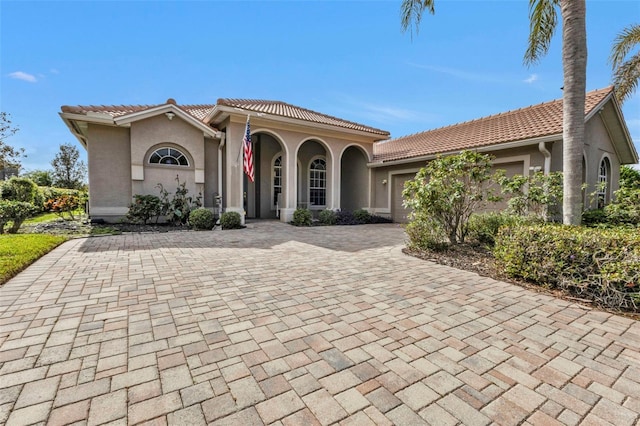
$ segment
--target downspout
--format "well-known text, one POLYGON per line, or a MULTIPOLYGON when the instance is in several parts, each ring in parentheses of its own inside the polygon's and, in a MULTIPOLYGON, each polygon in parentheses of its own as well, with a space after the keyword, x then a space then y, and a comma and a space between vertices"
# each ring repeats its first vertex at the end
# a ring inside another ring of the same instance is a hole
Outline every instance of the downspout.
MULTIPOLYGON (((539 151, 543 154, 544 158, 544 175, 547 176, 550 174, 551 164, 551 153, 547 148, 545 142, 539 142, 539 151)), ((543 212, 545 221, 548 221, 549 219, 548 205, 546 205, 543 212)), ((544 191, 548 196, 549 189, 545 180, 545 186, 544 191)))
POLYGON ((551 164, 551 154, 549 150, 547 149, 546 144, 545 142, 540 142, 539 145, 539 151, 543 154, 544 158, 544 175, 548 175, 550 174, 551 164))
POLYGON ((219 208, 219 214, 223 213, 222 212, 223 200, 223 149, 225 145, 226 139, 226 132, 219 132, 220 138, 220 142, 218 150, 218 184, 219 208))

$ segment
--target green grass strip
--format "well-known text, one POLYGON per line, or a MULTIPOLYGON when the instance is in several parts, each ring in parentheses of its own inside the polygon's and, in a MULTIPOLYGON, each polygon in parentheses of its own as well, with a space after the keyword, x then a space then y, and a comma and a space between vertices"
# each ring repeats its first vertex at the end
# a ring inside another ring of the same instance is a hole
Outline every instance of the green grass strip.
POLYGON ((14 234, 12 235, 0 235, 0 284, 3 284, 32 263, 68 239, 64 236, 60 236, 40 234, 14 234))

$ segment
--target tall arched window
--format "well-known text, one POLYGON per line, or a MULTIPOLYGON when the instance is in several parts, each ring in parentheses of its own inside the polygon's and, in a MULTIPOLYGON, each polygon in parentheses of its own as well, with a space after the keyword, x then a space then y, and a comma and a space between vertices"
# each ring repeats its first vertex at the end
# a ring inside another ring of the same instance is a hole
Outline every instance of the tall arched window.
POLYGON ((174 148, 167 147, 163 147, 158 149, 152 153, 149 159, 149 164, 162 164, 169 165, 186 166, 190 166, 187 157, 180 151, 174 148))
POLYGON ((278 196, 282 191, 282 155, 277 153, 273 160, 272 165, 272 208, 276 209, 278 201, 278 196))
POLYGON ((610 195, 609 197, 610 189, 610 164, 608 158, 604 157, 601 161, 599 169, 599 173, 597 193, 598 209, 604 207, 610 200, 610 195))
POLYGON ((310 163, 309 170, 309 201, 312 206, 326 206, 326 162, 324 158, 316 158, 310 163))

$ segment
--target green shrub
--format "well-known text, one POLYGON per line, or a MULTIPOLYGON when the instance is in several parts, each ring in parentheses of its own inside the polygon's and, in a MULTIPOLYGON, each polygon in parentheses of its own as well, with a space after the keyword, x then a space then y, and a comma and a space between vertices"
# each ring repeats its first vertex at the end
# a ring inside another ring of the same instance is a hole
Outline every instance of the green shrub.
POLYGON ((640 225, 640 188, 634 188, 624 187, 615 192, 615 202, 606 205, 604 209, 609 222, 615 224, 625 224, 640 225))
POLYGON ((467 222, 472 212, 482 208, 487 201, 494 199, 493 189, 487 184, 491 177, 492 164, 490 156, 472 151, 463 151, 459 154, 444 157, 440 156, 428 163, 426 167, 419 170, 414 179, 405 182, 403 193, 404 206, 413 209, 411 220, 419 216, 432 218, 445 233, 451 244, 463 243, 466 235, 467 222))
POLYGON ((538 284, 566 290, 581 297, 591 299, 608 308, 638 310, 640 306, 640 234, 637 229, 624 227, 601 229, 555 225, 534 225, 527 226, 503 227, 498 234, 494 251, 497 266, 508 276, 522 278, 538 284))
POLYGON ((78 197, 73 195, 64 195, 55 199, 50 199, 45 202, 44 206, 46 210, 50 211, 55 213, 62 218, 65 219, 65 214, 68 215, 70 220, 75 220, 74 211, 78 210, 80 206, 80 201, 78 197))
POLYGON ((237 212, 223 212, 220 217, 220 225, 223 230, 234 229, 238 229, 242 228, 241 221, 241 215, 237 212))
POLYGON ((323 224, 324 225, 336 225, 337 221, 337 217, 335 211, 327 209, 326 210, 322 210, 319 214, 319 222, 323 224))
POLYGON ((195 229, 200 230, 210 230, 214 227, 215 219, 213 213, 209 210, 205 208, 198 208, 190 212, 189 218, 189 222, 191 226, 195 229))
POLYGON ((17 201, 12 201, 0 200, 0 234, 2 234, 6 225, 11 221, 12 225, 7 231, 9 233, 16 234, 24 221, 28 218, 36 214, 39 210, 32 204, 27 202, 17 201))
POLYGON ((88 195, 86 191, 81 190, 61 188, 51 187, 39 187, 38 191, 42 200, 42 204, 45 211, 48 211, 45 205, 47 201, 52 200, 56 200, 62 198, 66 196, 71 197, 76 197, 78 201, 78 207, 82 207, 88 199, 88 195))
POLYGON ((449 246, 447 242, 447 236, 439 223, 429 218, 422 216, 415 216, 413 220, 405 226, 405 230, 409 239, 408 247, 411 248, 421 250, 442 251, 446 250, 449 246))
POLYGON ((600 224, 608 224, 608 219, 604 209, 591 209, 583 211, 582 216, 582 224, 586 226, 592 226, 600 224))
POLYGON ((362 224, 366 224, 371 223, 371 215, 367 210, 363 209, 358 209, 353 212, 354 217, 358 223, 362 224))
POLYGON ((134 197, 134 201, 130 206, 126 216, 127 220, 136 223, 141 223, 146 224, 150 219, 155 217, 157 223, 157 221, 162 212, 162 203, 160 197, 153 195, 142 195, 136 194, 134 197))
POLYGON ((38 186, 32 181, 25 178, 13 177, 2 183, 1 192, 1 198, 5 200, 24 202, 35 204, 38 193, 38 186))
POLYGON ((299 208, 294 211, 293 216, 293 220, 292 218, 291 224, 295 226, 312 226, 312 214, 310 210, 302 208, 299 208))
POLYGON ((474 213, 470 218, 468 224, 468 235, 471 239, 483 244, 493 246, 495 242, 495 238, 502 227, 507 226, 511 226, 540 223, 542 219, 535 216, 530 216, 524 217, 502 212, 500 213, 491 212, 487 213, 474 213))

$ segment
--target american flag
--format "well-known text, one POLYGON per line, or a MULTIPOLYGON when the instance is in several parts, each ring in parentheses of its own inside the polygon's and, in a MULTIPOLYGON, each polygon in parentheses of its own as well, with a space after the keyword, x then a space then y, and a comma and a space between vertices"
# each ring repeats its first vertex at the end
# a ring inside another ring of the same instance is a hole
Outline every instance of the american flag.
POLYGON ((254 171, 253 158, 251 137, 250 128, 249 115, 247 119, 245 135, 243 139, 243 153, 244 151, 243 160, 243 167, 244 171, 247 175, 251 182, 254 182, 254 171))

